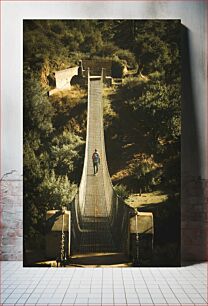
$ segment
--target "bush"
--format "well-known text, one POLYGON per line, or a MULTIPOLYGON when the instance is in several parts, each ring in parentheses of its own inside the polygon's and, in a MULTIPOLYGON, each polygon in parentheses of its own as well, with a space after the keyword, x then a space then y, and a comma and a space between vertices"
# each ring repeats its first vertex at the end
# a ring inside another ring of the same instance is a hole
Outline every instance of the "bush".
POLYGON ((159 185, 161 182, 162 169, 162 165, 158 163, 155 162, 153 156, 149 156, 146 154, 139 154, 132 160, 132 164, 130 166, 131 171, 133 175, 138 181, 139 186, 145 191, 151 191, 153 187, 159 185))
POLYGON ((49 172, 47 172, 45 177, 42 183, 39 187, 39 190, 42 195, 43 202, 45 207, 48 209, 61 209, 61 207, 66 206, 71 202, 77 190, 77 186, 73 183, 69 181, 67 175, 63 176, 57 176, 53 170, 49 172))
POLYGON ((136 60, 136 59, 133 53, 128 50, 120 49, 119 50, 115 52, 115 54, 120 60, 125 61, 126 64, 128 68, 134 69, 138 67, 136 60))
POLYGON ((103 100, 103 110, 104 122, 104 126, 105 128, 112 123, 112 120, 117 116, 115 112, 112 107, 111 102, 111 100, 106 97, 104 97, 103 100))
POLYGON ((124 200, 125 200, 129 197, 130 193, 127 189, 128 188, 124 185, 122 184, 118 185, 118 184, 114 186, 114 189, 117 195, 124 200))
POLYGON ((106 56, 104 57, 108 56, 112 56, 112 54, 116 52, 118 49, 118 48, 114 43, 110 42, 105 42, 103 45, 102 50, 100 50, 100 52, 96 55, 106 56))
POLYGON ((124 70, 125 66, 123 62, 118 59, 114 58, 116 59, 113 59, 112 64, 112 77, 115 78, 122 78, 124 75, 124 70))

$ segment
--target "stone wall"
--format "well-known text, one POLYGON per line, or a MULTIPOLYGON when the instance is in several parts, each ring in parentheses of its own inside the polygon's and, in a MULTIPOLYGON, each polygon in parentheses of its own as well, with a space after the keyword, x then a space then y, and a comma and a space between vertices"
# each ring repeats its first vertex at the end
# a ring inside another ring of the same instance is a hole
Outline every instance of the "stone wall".
POLYGON ((20 179, 11 180, 9 178, 1 181, 1 192, 0 215, 0 227, 1 235, 0 260, 22 260, 23 248, 23 191, 22 180, 20 179))

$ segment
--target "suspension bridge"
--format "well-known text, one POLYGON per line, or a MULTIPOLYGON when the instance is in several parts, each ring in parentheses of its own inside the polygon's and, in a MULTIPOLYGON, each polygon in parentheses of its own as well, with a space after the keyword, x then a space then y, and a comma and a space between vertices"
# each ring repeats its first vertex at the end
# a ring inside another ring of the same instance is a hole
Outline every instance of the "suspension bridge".
POLYGON ((72 222, 71 229, 71 248, 72 254, 107 253, 126 253, 128 249, 129 221, 129 212, 130 208, 117 196, 114 190, 109 173, 106 157, 103 121, 103 101, 102 97, 104 73, 102 68, 102 72, 100 76, 92 76, 88 69, 88 100, 87 123, 87 128, 85 154, 82 176, 78 191, 71 206, 71 218, 72 222), (101 159, 98 173, 95 177, 93 170, 92 155, 96 147, 98 151, 101 159))

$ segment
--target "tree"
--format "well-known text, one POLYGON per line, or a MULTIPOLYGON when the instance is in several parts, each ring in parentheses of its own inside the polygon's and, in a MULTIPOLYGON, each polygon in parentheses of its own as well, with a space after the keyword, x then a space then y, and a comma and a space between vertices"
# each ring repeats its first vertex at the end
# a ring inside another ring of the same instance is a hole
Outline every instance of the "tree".
POLYGON ((73 171, 77 171, 74 166, 76 160, 80 158, 81 147, 83 143, 79 136, 74 135, 73 132, 68 130, 66 126, 59 130, 55 129, 54 125, 55 119, 60 114, 50 101, 45 90, 41 87, 40 78, 38 81, 38 74, 31 73, 27 68, 24 74, 24 222, 25 236, 27 247, 41 247, 40 241, 44 231, 44 224, 46 211, 50 209, 59 209, 63 206, 67 206, 71 202, 76 190, 76 185, 71 179, 73 171))
POLYGON ((53 131, 52 120, 54 113, 53 109, 47 97, 47 93, 41 87, 40 82, 38 79, 38 75, 34 75, 33 73, 26 71, 24 75, 24 112, 23 110, 24 118, 24 132, 31 131, 37 131, 40 135, 44 135, 44 136, 49 134, 53 131))

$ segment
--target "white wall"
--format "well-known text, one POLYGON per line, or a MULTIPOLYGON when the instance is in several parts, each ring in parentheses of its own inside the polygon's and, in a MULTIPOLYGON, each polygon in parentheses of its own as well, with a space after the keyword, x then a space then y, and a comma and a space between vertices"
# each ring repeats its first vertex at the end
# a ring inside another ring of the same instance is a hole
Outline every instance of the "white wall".
POLYGON ((55 72, 56 86, 57 89, 64 89, 72 87, 70 83, 73 76, 78 75, 78 67, 73 67, 64 70, 58 71, 55 72))

